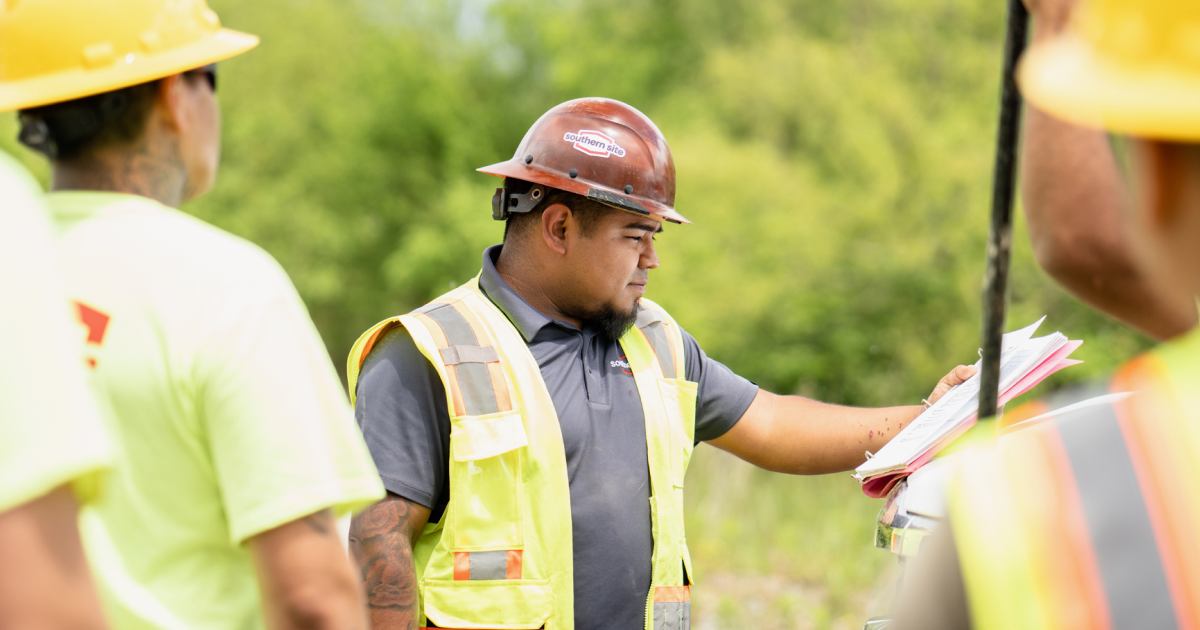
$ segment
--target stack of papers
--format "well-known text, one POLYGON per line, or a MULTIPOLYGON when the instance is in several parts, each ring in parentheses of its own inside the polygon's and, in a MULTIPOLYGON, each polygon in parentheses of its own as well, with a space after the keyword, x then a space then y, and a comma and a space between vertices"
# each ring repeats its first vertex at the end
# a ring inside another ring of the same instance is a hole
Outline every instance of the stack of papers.
MULTIPOLYGON (((972 378, 953 388, 911 423, 877 453, 856 469, 854 477, 862 483, 864 493, 875 498, 886 496, 894 485, 926 463, 939 451, 976 423, 981 376, 977 373, 972 378)), ((1003 336, 1000 366, 999 404, 1003 405, 1034 387, 1050 375, 1064 368, 1082 362, 1067 358, 1083 342, 1070 340, 1058 332, 1042 337, 1031 337, 1043 320, 1044 316, 1033 324, 1003 336)))

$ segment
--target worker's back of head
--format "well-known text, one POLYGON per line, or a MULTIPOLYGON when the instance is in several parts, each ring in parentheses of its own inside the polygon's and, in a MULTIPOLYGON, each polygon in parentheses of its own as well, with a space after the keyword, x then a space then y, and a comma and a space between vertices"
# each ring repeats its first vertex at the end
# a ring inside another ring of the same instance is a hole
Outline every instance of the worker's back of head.
POLYGON ((55 188, 114 190, 145 195, 173 206, 204 191, 214 180, 219 152, 219 116, 215 100, 215 63, 250 49, 259 42, 256 37, 222 28, 216 15, 202 0, 98 3, 79 0, 28 0, 8 5, 0 14, 0 111, 20 110, 21 141, 52 160, 55 188), (133 182, 113 182, 113 170, 133 174, 133 182))

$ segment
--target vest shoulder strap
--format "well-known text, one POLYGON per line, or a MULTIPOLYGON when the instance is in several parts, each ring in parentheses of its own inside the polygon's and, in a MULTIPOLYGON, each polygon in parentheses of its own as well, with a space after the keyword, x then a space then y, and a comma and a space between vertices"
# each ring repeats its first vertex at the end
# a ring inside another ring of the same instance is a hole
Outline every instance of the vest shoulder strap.
POLYGON ((363 363, 374 346, 385 334, 397 326, 402 325, 399 316, 394 316, 377 323, 361 335, 353 345, 347 359, 347 382, 349 395, 352 407, 356 401, 356 387, 363 363))
POLYGON ((478 416, 510 411, 514 408, 512 391, 501 363, 501 359, 489 334, 463 298, 452 293, 440 299, 446 300, 431 303, 413 312, 410 316, 425 327, 437 348, 439 356, 430 356, 430 361, 440 361, 444 367, 453 416, 478 416))
POLYGON ((464 302, 471 295, 477 295, 472 281, 407 314, 389 318, 377 324, 361 335, 352 348, 347 363, 348 386, 352 405, 356 399, 356 385, 362 367, 369 353, 381 338, 397 326, 420 327, 424 335, 414 335, 418 347, 422 347, 421 338, 429 338, 435 347, 421 349, 446 377, 451 416, 485 415, 513 410, 511 390, 500 364, 500 358, 487 331, 464 302))
POLYGON ((684 345, 681 330, 678 325, 664 309, 648 299, 643 298, 639 300, 637 317, 635 324, 647 337, 661 367, 665 378, 686 379, 686 362, 684 345))

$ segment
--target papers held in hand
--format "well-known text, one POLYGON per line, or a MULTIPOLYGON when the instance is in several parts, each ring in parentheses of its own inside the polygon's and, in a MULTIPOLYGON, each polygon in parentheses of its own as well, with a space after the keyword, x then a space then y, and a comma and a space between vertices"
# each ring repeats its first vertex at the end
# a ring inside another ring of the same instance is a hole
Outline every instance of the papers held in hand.
MULTIPOLYGON (((911 423, 877 453, 856 469, 854 477, 863 483, 863 492, 874 497, 884 497, 896 483, 928 461, 939 451, 976 423, 980 382, 978 371, 975 376, 953 388, 911 423)), ((1082 362, 1067 358, 1083 342, 1070 340, 1058 332, 1035 338, 1031 336, 1044 320, 1044 316, 1031 325, 1004 335, 1002 345, 998 404, 1003 405, 1034 387, 1050 375, 1064 368, 1082 362)))

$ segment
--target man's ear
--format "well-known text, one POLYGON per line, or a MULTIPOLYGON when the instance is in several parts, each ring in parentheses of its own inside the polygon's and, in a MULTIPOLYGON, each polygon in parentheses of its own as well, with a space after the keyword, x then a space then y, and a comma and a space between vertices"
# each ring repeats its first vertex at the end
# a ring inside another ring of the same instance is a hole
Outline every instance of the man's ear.
POLYGON ((161 107, 163 121, 170 127, 178 131, 185 130, 190 123, 186 106, 186 82, 181 74, 177 74, 160 79, 157 97, 157 105, 161 107))
POLYGON ((564 204, 556 203, 545 209, 541 217, 541 230, 543 239, 551 250, 561 256, 567 254, 567 224, 572 218, 571 210, 564 204))
POLYGON ((1134 143, 1138 158, 1135 162, 1140 182, 1139 200, 1148 223, 1156 229, 1166 229, 1177 222, 1186 200, 1192 169, 1193 156, 1187 147, 1173 143, 1150 139, 1141 139, 1134 143))

